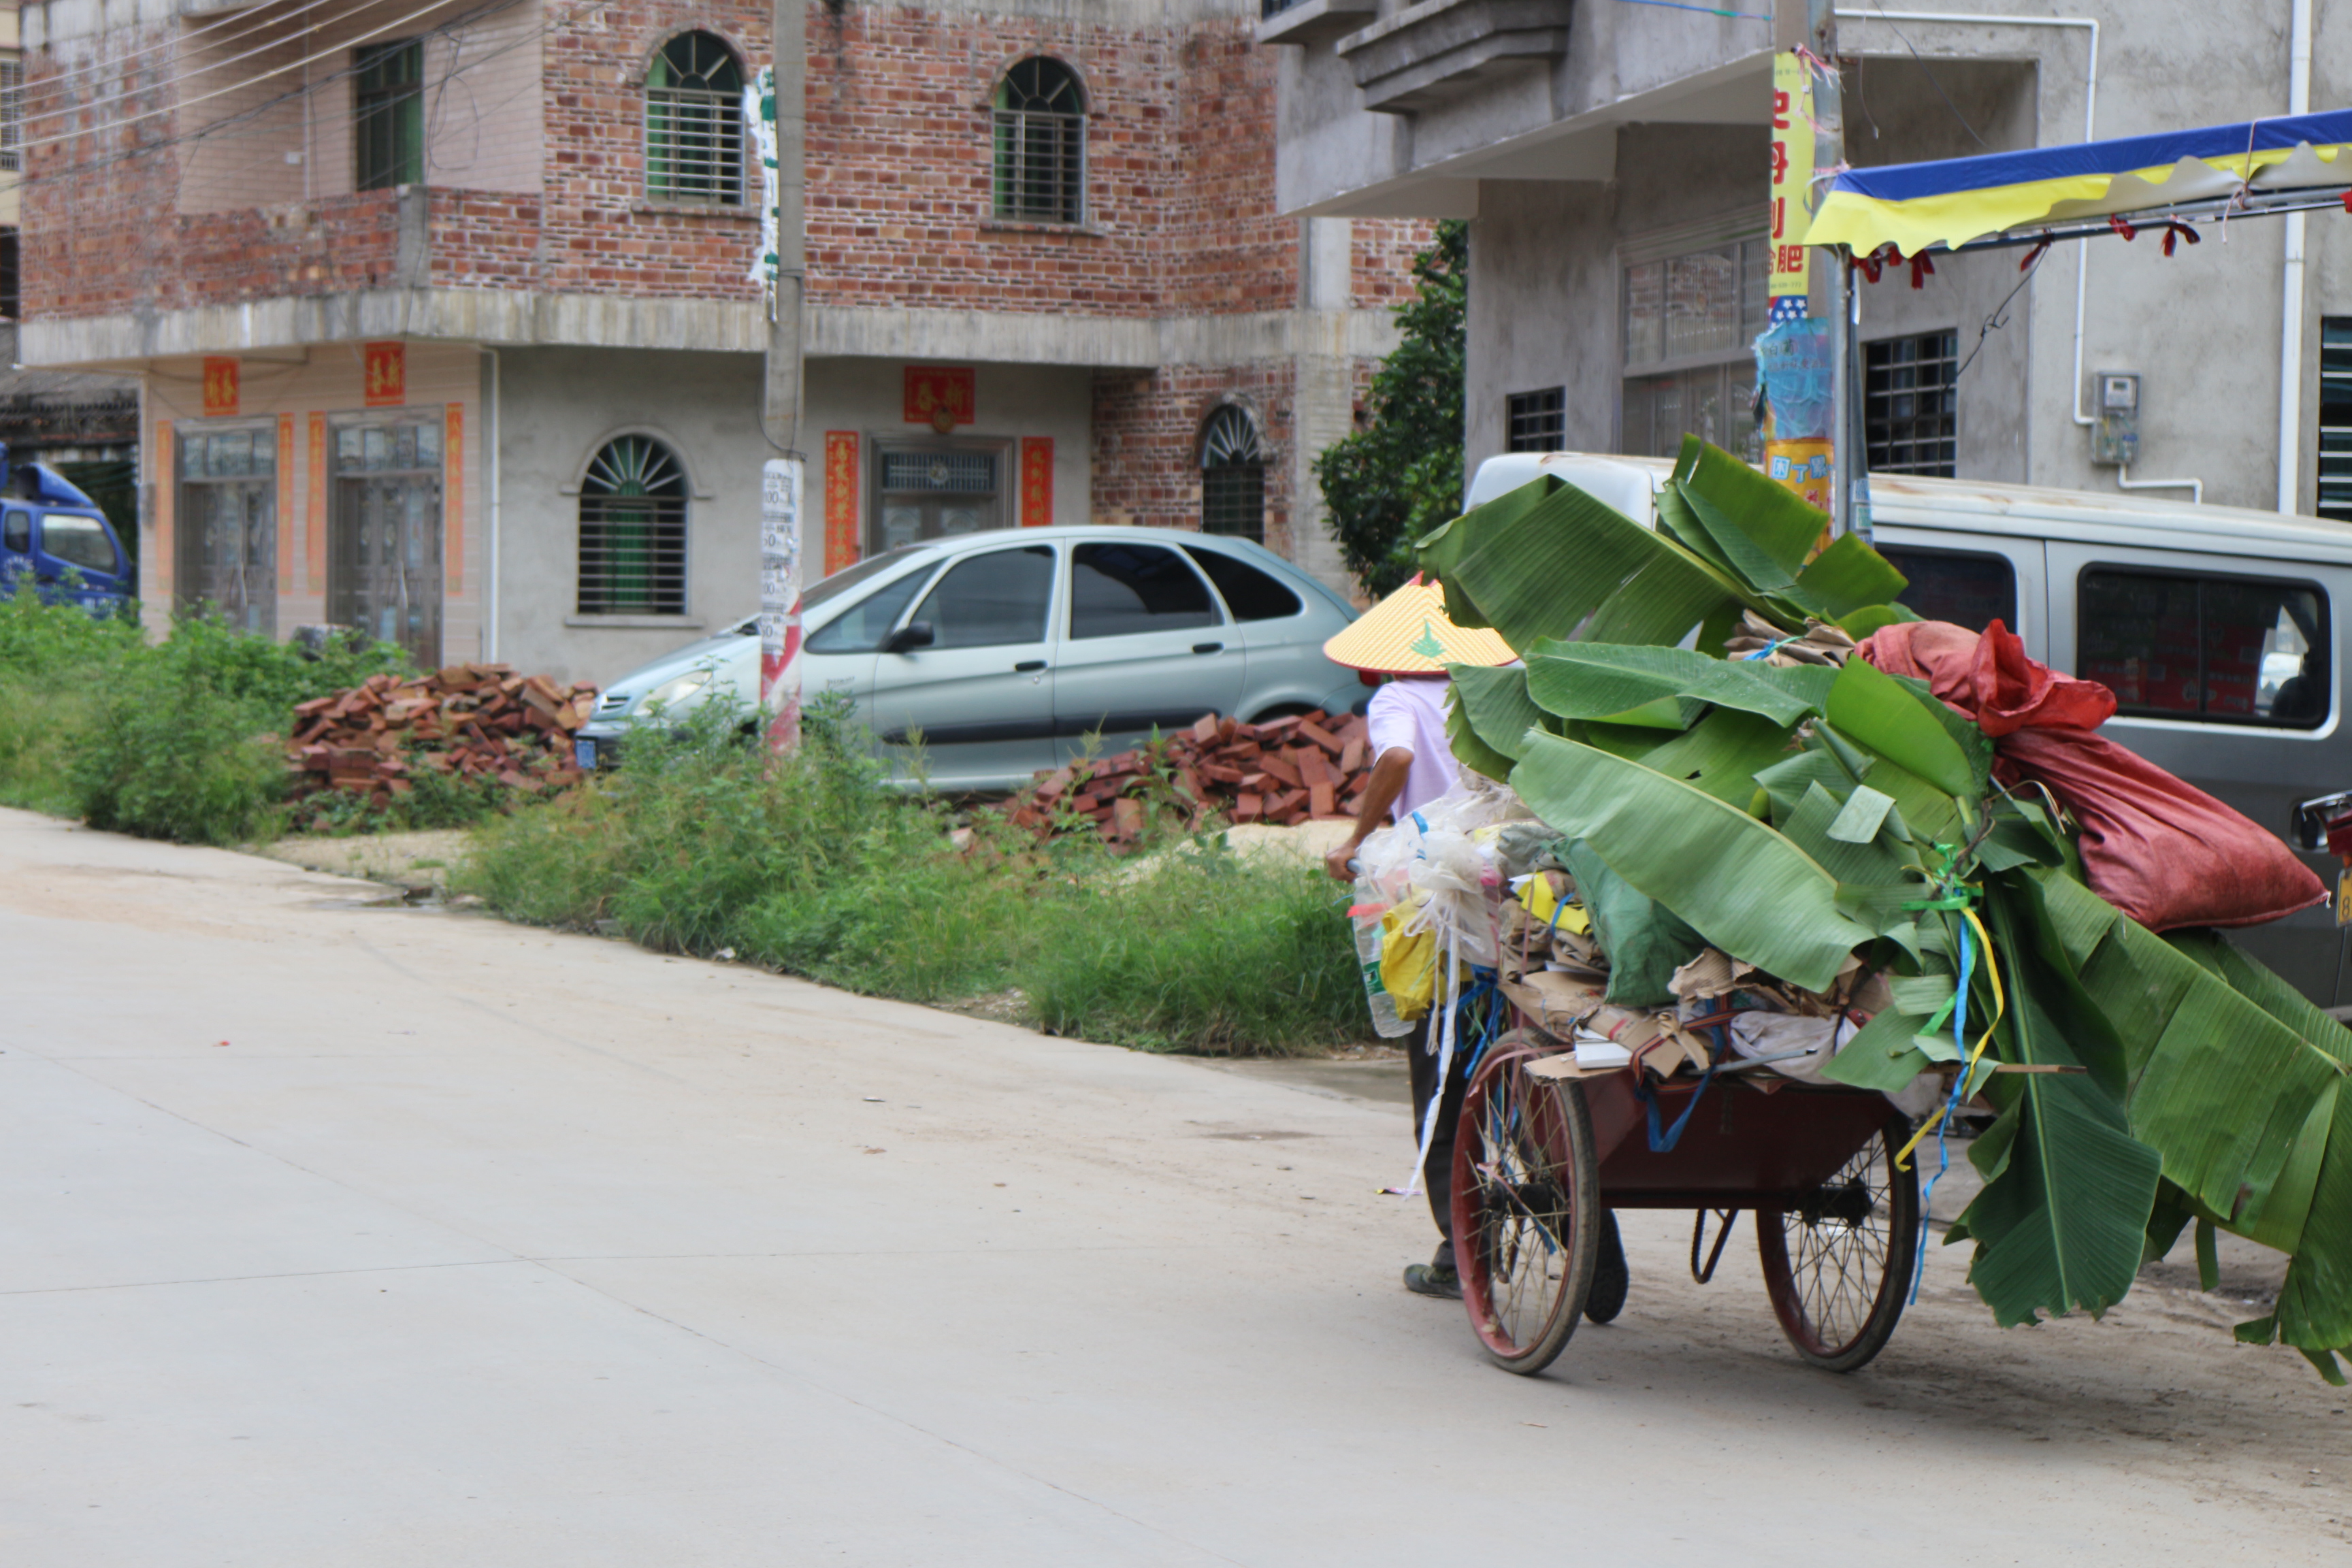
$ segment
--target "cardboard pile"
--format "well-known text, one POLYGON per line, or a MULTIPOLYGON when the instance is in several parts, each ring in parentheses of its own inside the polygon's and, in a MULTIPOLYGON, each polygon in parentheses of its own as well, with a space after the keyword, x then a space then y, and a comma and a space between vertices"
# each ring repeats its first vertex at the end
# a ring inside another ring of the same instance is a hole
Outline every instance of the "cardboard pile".
POLYGON ((1363 719, 1351 713, 1332 717, 1319 710, 1255 725, 1213 715, 1152 745, 1042 773, 1033 788, 1008 804, 1009 818, 1016 825, 1048 832, 1075 815, 1113 842, 1130 841, 1141 833, 1149 806, 1158 798, 1188 814, 1196 826, 1216 812, 1234 822, 1291 826, 1315 819, 1350 818, 1370 776, 1370 749, 1363 719))
POLYGON ((596 689, 586 682, 562 689, 541 676, 520 677, 505 664, 461 664, 409 679, 382 673, 348 690, 298 705, 289 761, 296 773, 292 792, 297 798, 330 789, 367 795, 378 805, 409 791, 419 769, 457 778, 487 780, 526 792, 569 785, 581 776, 573 764, 572 734, 593 711, 596 689))

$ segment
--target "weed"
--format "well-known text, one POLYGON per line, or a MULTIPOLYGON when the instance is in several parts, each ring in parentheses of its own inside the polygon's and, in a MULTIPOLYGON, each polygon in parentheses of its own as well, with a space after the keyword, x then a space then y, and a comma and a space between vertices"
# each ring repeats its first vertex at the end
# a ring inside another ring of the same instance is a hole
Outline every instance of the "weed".
POLYGON ((954 816, 938 799, 877 789, 884 772, 842 704, 820 700, 804 714, 803 748, 779 760, 740 735, 741 715, 708 703, 669 731, 635 736, 620 769, 567 799, 486 828, 457 883, 511 919, 576 929, 613 929, 657 951, 719 953, 864 993, 936 1003, 1021 986, 1043 1026, 1083 1037, 1166 1049, 1285 1052, 1360 1037, 1360 989, 1348 933, 1330 890, 1303 869, 1245 867, 1214 843, 1144 866, 1111 856, 1090 833, 1044 843, 983 814, 961 853, 950 847, 954 816))

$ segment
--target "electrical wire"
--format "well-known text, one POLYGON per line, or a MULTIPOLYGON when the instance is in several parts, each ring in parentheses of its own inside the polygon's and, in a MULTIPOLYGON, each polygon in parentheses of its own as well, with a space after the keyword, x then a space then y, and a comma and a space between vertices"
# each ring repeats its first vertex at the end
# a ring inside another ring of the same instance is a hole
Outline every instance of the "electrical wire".
MULTIPOLYGON (((26 113, 20 117, 20 129, 37 122, 79 113, 148 94, 162 92, 183 82, 286 46, 291 39, 281 36, 237 55, 212 61, 115 94, 76 102, 40 113, 26 113)), ((311 24, 300 31, 314 31, 335 25, 373 7, 375 0, 358 0, 341 14, 311 24)), ((249 78, 226 90, 235 90, 267 79, 267 73, 261 77, 249 78)), ((57 84, 58 78, 46 79, 38 85, 46 89, 57 84)), ((312 0, 305 10, 331 0, 312 0)), ((443 0, 443 4, 454 4, 457 0, 443 0)))
MULTIPOLYGON (((111 70, 142 56, 199 41, 235 42, 235 38, 211 39, 211 35, 217 30, 242 26, 249 32, 278 25, 332 0, 308 0, 300 7, 282 15, 258 16, 249 11, 234 12, 218 21, 203 24, 154 43, 83 64, 66 67, 44 80, 50 83, 65 82, 76 76, 111 70)), ((77 39, 103 37, 103 31, 76 36, 77 39)), ((44 47, 53 51, 57 46, 53 40, 45 40, 44 47)))
MULTIPOLYGON (((21 151, 89 135, 121 130, 143 121, 172 114, 244 89, 291 71, 349 52, 352 47, 392 33, 435 12, 446 9, 456 0, 435 0, 424 7, 344 40, 336 47, 258 74, 240 82, 110 123, 47 137, 24 140, 18 144, 21 151)), ((513 4, 515 0, 500 0, 500 4, 513 4)))
POLYGON ((1967 120, 1942 88, 1918 50, 1885 12, 1880 0, 1872 0, 1873 8, 1879 13, 1875 19, 1889 26, 1905 45, 1934 89, 1962 127, 1979 147, 1990 151, 1990 146, 1967 120))
MULTIPOLYGON (((320 92, 361 72, 354 64, 340 68, 236 113, 197 128, 45 173, 25 172, 17 178, 15 188, 21 190, 63 180, 77 180, 110 167, 234 132, 291 102, 320 92)), ((513 50, 540 42, 596 0, 576 0, 540 26, 420 87, 420 91, 451 77, 473 70, 513 50)), ((490 0, 487 3, 418 37, 423 39, 456 34, 485 16, 510 8, 518 0, 490 0)), ((49 138, 51 143, 72 138, 49 138)))
POLYGON ((1952 383, 1956 384, 1980 353, 1990 331, 2005 328, 2007 321, 2000 318, 2010 304, 2032 279, 2048 253, 2046 248, 2033 256, 2018 282, 1980 324, 1979 336, 1969 354, 1952 373, 1952 383))

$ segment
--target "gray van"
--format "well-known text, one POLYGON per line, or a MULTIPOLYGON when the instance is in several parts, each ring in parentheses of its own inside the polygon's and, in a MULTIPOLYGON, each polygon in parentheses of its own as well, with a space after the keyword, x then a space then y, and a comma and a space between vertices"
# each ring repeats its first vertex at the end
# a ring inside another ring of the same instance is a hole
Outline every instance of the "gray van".
MULTIPOLYGON (((2113 689, 2119 709, 2102 731, 2294 844, 2297 804, 2352 788, 2352 734, 2346 724, 2346 653, 2333 608, 2352 603, 2352 525, 2270 512, 2158 500, 1970 481, 1873 475, 1874 543, 1911 581, 1903 602, 1924 616, 1979 628, 1998 616, 2018 632, 2033 659, 2113 689)), ((1671 460, 1549 453, 1490 458, 1475 475, 1465 504, 1475 505, 1552 472, 1654 527, 1651 496, 1673 468, 1671 460)), ((2324 907, 2234 934, 2248 950, 2324 1006, 2335 1001, 2339 940, 2330 910, 2324 907)), ((2295 845, 2306 864, 2333 887, 2335 859, 2295 845)))

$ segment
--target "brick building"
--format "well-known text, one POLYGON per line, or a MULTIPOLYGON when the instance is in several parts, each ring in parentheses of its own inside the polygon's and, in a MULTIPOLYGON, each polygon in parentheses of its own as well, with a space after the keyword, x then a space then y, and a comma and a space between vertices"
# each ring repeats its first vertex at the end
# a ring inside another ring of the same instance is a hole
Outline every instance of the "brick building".
MULTIPOLYGON (((137 376, 142 387, 142 588, 153 614, 209 600, 260 630, 324 620, 368 625, 432 660, 491 655, 568 677, 604 678, 754 608, 762 310, 747 275, 759 234, 736 100, 769 48, 766 8, 709 0, 458 0, 436 9, 316 0, 55 0, 26 16, 24 362, 137 376)), ((1311 457, 1344 431, 1426 226, 1411 221, 1285 218, 1275 212, 1273 60, 1253 46, 1253 12, 1224 0, 1162 6, 1024 0, 1009 8, 813 5, 809 16, 807 422, 811 546, 829 570, 905 539, 1022 523, 1111 521, 1248 532, 1337 583, 1336 553, 1314 515, 1311 457)))

